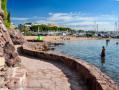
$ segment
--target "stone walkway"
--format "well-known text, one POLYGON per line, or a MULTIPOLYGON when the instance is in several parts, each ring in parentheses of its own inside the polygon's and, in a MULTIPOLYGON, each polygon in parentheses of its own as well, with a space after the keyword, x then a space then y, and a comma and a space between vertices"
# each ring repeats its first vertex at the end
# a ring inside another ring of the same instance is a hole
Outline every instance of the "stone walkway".
POLYGON ((67 66, 60 62, 50 61, 50 62, 42 60, 40 60, 36 58, 20 56, 22 60, 22 64, 28 69, 27 82, 25 89, 26 90, 87 90, 84 84, 81 82, 80 77, 77 76, 73 70, 69 69, 67 66))

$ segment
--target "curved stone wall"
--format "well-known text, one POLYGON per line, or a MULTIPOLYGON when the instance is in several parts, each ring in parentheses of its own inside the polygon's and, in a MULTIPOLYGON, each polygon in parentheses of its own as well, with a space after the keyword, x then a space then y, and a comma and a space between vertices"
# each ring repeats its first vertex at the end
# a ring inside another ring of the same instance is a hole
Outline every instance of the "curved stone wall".
POLYGON ((87 86, 89 90, 119 90, 119 89, 118 85, 115 84, 113 80, 100 71, 99 69, 92 65, 82 60, 78 59, 77 59, 63 55, 55 54, 54 53, 42 52, 34 51, 24 47, 21 47, 20 50, 22 53, 23 54, 29 55, 35 57, 37 57, 41 59, 54 60, 56 61, 59 60, 61 61, 70 67, 77 72, 77 74, 81 76, 82 79, 87 86))

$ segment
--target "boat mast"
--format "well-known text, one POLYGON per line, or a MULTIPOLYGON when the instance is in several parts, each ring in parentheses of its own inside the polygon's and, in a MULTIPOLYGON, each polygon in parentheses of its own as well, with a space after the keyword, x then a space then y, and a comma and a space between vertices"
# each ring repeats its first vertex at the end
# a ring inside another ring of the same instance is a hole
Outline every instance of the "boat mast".
POLYGON ((115 26, 114 30, 116 33, 117 30, 117 26, 118 28, 117 23, 117 21, 115 21, 115 26))
POLYGON ((97 21, 93 22, 96 24, 94 25, 95 27, 96 34, 97 32, 98 34, 99 26, 96 22, 97 21))

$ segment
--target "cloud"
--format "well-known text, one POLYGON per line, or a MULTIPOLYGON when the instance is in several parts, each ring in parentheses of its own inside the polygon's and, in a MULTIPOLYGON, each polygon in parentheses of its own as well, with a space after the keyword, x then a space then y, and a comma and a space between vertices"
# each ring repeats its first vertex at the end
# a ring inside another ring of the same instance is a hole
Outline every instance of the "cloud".
POLYGON ((21 18, 15 17, 11 19, 14 21, 27 21, 36 23, 45 24, 55 24, 57 25, 69 27, 75 29, 81 29, 90 30, 94 30, 95 28, 95 21, 97 25, 98 23, 99 25, 99 29, 102 30, 114 30, 114 24, 116 20, 117 22, 117 20, 116 16, 112 15, 90 15, 78 12, 77 14, 77 12, 61 13, 57 12, 59 13, 48 13, 48 16, 46 17, 42 17, 34 16, 31 18, 21 18))
POLYGON ((48 21, 52 21, 64 26, 73 28, 78 29, 82 29, 82 28, 86 30, 94 30, 95 28, 95 22, 99 25, 99 29, 102 30, 106 29, 107 30, 113 30, 114 28, 114 24, 117 19, 116 16, 112 15, 107 15, 109 14, 105 15, 101 15, 95 16, 94 15, 92 16, 84 14, 78 13, 50 13, 48 18, 47 19, 48 21))
POLYGON ((79 14, 81 13, 75 13, 69 12, 71 13, 53 13, 55 14, 51 13, 49 14, 50 16, 48 19, 48 20, 53 21, 71 21, 84 20, 93 20, 93 18, 91 17, 83 17, 79 14))
POLYGON ((119 2, 119 0, 114 0, 117 1, 119 2))
POLYGON ((51 13, 49 14, 50 16, 48 19, 48 20, 53 21, 69 21, 73 19, 72 17, 73 16, 67 13, 53 13, 55 14, 51 13))

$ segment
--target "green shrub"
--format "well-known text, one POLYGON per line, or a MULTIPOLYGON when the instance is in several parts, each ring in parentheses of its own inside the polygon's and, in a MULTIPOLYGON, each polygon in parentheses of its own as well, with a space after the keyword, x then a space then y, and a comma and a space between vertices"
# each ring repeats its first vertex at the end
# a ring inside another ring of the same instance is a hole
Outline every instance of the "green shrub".
POLYGON ((2 10, 3 8, 5 18, 4 19, 4 23, 8 29, 9 27, 10 29, 11 23, 10 16, 10 12, 8 12, 7 7, 7 0, 0 0, 2 1, 1 4, 2 10))

